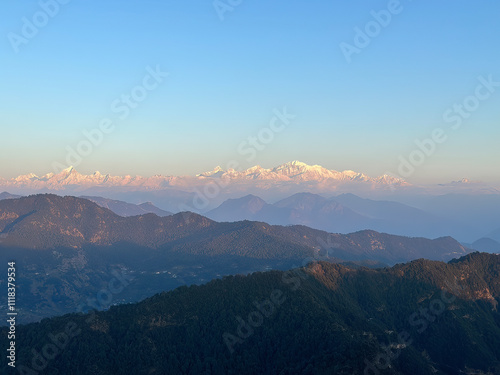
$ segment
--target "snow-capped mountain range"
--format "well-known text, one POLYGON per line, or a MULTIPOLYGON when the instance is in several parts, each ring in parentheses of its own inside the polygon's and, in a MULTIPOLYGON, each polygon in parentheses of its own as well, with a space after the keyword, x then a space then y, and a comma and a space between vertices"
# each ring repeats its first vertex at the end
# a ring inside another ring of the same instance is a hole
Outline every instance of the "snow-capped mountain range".
POLYGON ((253 181, 274 182, 315 182, 334 186, 339 184, 352 183, 359 183, 371 185, 398 187, 410 185, 404 180, 387 175, 376 177, 370 177, 364 174, 348 170, 341 172, 334 170, 330 170, 318 165, 310 165, 297 161, 292 161, 273 168, 267 169, 257 165, 242 171, 231 169, 225 170, 218 166, 211 171, 206 172, 193 176, 168 176, 156 175, 151 177, 131 176, 112 176, 108 174, 102 174, 97 171, 90 175, 80 174, 74 167, 70 167, 58 173, 49 173, 40 177, 32 173, 11 179, 0 179, 0 187, 11 188, 18 188, 34 190, 48 189, 53 190, 61 190, 78 187, 85 188, 100 186, 105 187, 128 187, 147 190, 157 190, 172 187, 185 187, 202 184, 212 179, 219 179, 231 182, 249 182, 253 181))
POLYGON ((386 175, 374 178, 368 176, 364 174, 348 170, 341 172, 334 170, 329 170, 319 165, 310 165, 297 161, 292 161, 270 169, 266 169, 258 165, 247 169, 243 171, 236 171, 233 169, 224 170, 218 165, 214 170, 197 175, 198 178, 208 178, 212 177, 227 178, 234 180, 262 180, 285 181, 315 181, 320 182, 328 180, 342 182, 347 182, 356 181, 380 184, 409 185, 404 180, 386 175))

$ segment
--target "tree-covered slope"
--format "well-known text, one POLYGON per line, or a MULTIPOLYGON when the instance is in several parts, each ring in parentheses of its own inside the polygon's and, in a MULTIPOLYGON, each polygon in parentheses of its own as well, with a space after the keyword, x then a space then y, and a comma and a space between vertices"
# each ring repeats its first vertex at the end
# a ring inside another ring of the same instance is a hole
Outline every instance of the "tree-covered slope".
POLYGON ((18 328, 18 366, 37 367, 50 374, 267 374, 494 374, 500 373, 500 315, 497 310, 500 293, 500 256, 475 253, 450 263, 421 260, 384 269, 354 269, 331 263, 314 263, 305 268, 286 272, 274 271, 243 276, 232 276, 200 286, 182 287, 170 292, 159 294, 140 303, 113 307, 109 311, 82 315, 73 314, 18 328))

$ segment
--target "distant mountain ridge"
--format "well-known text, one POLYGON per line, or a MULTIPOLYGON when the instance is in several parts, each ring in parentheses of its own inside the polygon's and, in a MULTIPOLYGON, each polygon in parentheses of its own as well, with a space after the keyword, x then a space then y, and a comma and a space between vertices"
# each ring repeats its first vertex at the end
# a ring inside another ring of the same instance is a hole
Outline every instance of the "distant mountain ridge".
POLYGON ((41 194, 16 199, 0 200, 0 232, 7 236, 3 243, 25 248, 40 249, 54 248, 62 246, 71 247, 80 247, 86 244, 103 245, 107 246, 124 241, 152 247, 156 247, 167 241, 175 239, 174 228, 179 229, 178 234, 209 226, 210 220, 195 214, 190 214, 189 218, 184 218, 182 214, 161 218, 152 213, 140 216, 123 217, 86 199, 69 196, 63 197, 51 194, 41 194), (172 231, 161 229, 165 226, 172 225, 172 231))
MULTIPOLYGON (((87 175, 79 173, 75 168, 70 167, 58 173, 49 173, 41 177, 32 173, 9 179, 0 179, 0 191, 5 190, 13 194, 24 195, 42 193, 54 193, 62 195, 102 197, 136 204, 150 202, 161 210, 174 213, 188 211, 206 215, 229 199, 237 199, 249 195, 259 197, 268 203, 279 201, 299 193, 312 193, 336 201, 338 205, 336 227, 316 225, 320 219, 305 218, 306 211, 302 210, 294 220, 286 220, 288 208, 277 210, 269 206, 264 207, 262 212, 239 217, 254 220, 264 220, 259 216, 266 212, 265 220, 276 224, 303 224, 329 231, 349 232, 364 229, 372 229, 390 233, 413 236, 437 237, 450 235, 465 243, 471 243, 482 237, 492 237, 486 234, 497 228, 491 225, 500 221, 500 212, 495 209, 500 198, 500 191, 485 183, 472 183, 466 182, 436 185, 412 185, 388 172, 380 177, 372 177, 360 172, 331 170, 317 165, 309 165, 296 160, 271 168, 256 166, 242 170, 218 167, 210 171, 191 176, 169 176, 155 175, 150 177, 132 176, 115 176, 98 172, 87 175), (399 205, 402 221, 398 221, 383 215, 384 211, 368 200, 360 203, 348 198, 351 193, 363 199, 394 202, 395 204, 383 203, 390 213, 398 203, 414 207, 413 213, 399 205), (340 205, 358 214, 357 221, 348 219, 347 210, 342 214, 340 205), (427 226, 425 231, 413 230, 410 215, 417 218, 415 229, 427 226), (357 210, 353 205, 365 206, 357 210), (427 214, 418 213, 417 208, 427 214), (277 220, 268 220, 268 216, 277 220), (345 220, 338 219, 343 215, 345 220)), ((220 220, 226 220, 222 214, 220 220)))
POLYGON ((286 270, 319 259, 335 262, 349 262, 354 265, 389 265, 419 258, 447 260, 465 255, 470 251, 452 238, 446 237, 431 240, 390 235, 366 230, 346 235, 329 233, 300 225, 290 226, 276 226, 257 221, 240 221, 232 223, 219 223, 197 214, 186 212, 164 217, 151 214, 123 217, 86 199, 48 194, 41 194, 21 198, 0 200, 0 262, 6 263, 14 258, 18 263, 18 272, 23 275, 19 283, 20 295, 18 306, 20 320, 35 321, 48 316, 75 311, 83 296, 95 295, 107 285, 114 272, 120 272, 134 278, 134 284, 116 299, 120 302, 135 302, 160 291, 186 284, 198 284, 224 275, 274 269, 286 270))
POLYGON ((348 233, 363 230, 372 230, 399 235, 433 238, 449 235, 460 234, 463 228, 449 220, 443 219, 413 207, 396 202, 364 199, 352 194, 344 194, 330 198, 310 193, 298 193, 272 204, 268 204, 258 196, 250 195, 237 199, 230 199, 224 202, 218 207, 205 213, 205 216, 217 221, 256 220, 278 225, 305 225, 316 229, 339 233, 348 233))
POLYGON ((131 176, 112 176, 108 174, 102 174, 97 171, 90 175, 82 175, 73 167, 69 167, 58 173, 49 173, 40 177, 32 173, 19 176, 10 180, 0 179, 0 187, 14 187, 33 190, 46 189, 60 190, 70 187, 80 187, 85 188, 97 186, 139 188, 149 190, 163 189, 170 186, 182 186, 188 183, 199 183, 212 178, 228 179, 232 181, 273 181, 288 182, 292 181, 303 182, 313 181, 318 182, 343 183, 362 183, 379 185, 402 186, 410 185, 401 179, 385 175, 377 177, 370 177, 365 174, 348 170, 341 172, 327 169, 318 165, 311 166, 298 161, 292 161, 270 169, 266 169, 256 165, 243 171, 237 171, 233 169, 224 170, 218 166, 214 170, 193 176, 166 176, 156 175, 151 177, 131 176))
POLYGON ((500 242, 500 228, 497 229, 487 234, 485 237, 493 239, 498 242, 500 242))
POLYGON ((490 238, 482 238, 477 240, 470 245, 470 247, 476 250, 492 253, 499 253, 500 255, 500 242, 490 238))
POLYGON ((257 196, 250 195, 237 199, 231 199, 224 202, 218 207, 206 213, 205 216, 217 221, 256 220, 278 225, 303 225, 322 230, 338 233, 345 233, 363 229, 368 229, 370 221, 368 217, 359 214, 333 200, 327 199, 318 195, 309 193, 298 193, 272 204, 267 203, 257 196))
POLYGON ((122 201, 105 198, 101 197, 89 196, 81 196, 81 198, 87 199, 97 204, 102 207, 107 208, 119 215, 123 217, 145 215, 143 214, 153 213, 161 217, 174 215, 171 212, 160 209, 154 205, 150 202, 146 202, 141 204, 134 204, 122 201))
POLYGON ((21 197, 22 196, 18 195, 11 194, 7 192, 4 192, 0 193, 0 200, 7 199, 16 199, 21 197))
POLYGON ((100 246, 109 246, 121 243, 128 243, 155 249, 172 245, 180 251, 185 248, 184 242, 189 239, 190 250, 205 254, 209 248, 214 254, 229 254, 275 258, 292 258, 309 257, 319 250, 328 250, 332 256, 345 260, 369 259, 392 263, 424 257, 429 259, 448 260, 467 253, 467 249, 451 238, 441 238, 434 240, 396 236, 366 230, 346 235, 329 233, 304 226, 275 226, 260 222, 242 221, 231 223, 218 223, 200 215, 192 213, 181 213, 165 217, 159 217, 153 214, 129 217, 122 217, 88 200, 70 196, 62 197, 50 194, 43 194, 0 201, 0 233, 6 236, 1 246, 13 246, 30 249, 48 249, 60 247, 80 248, 87 245, 100 246), (245 246, 250 242, 257 241, 260 245, 245 246), (258 249, 260 256, 253 253, 258 249), (327 249, 324 241, 329 241, 327 249))
POLYGON ((348 170, 341 172, 334 170, 329 170, 319 165, 311 165, 295 160, 273 168, 267 169, 257 165, 240 172, 230 169, 226 171, 219 166, 211 171, 196 175, 201 178, 209 178, 216 177, 220 178, 239 179, 286 181, 294 180, 301 181, 318 181, 333 180, 347 182, 359 181, 382 184, 387 184, 410 185, 403 180, 386 175, 373 178, 361 173, 348 170))

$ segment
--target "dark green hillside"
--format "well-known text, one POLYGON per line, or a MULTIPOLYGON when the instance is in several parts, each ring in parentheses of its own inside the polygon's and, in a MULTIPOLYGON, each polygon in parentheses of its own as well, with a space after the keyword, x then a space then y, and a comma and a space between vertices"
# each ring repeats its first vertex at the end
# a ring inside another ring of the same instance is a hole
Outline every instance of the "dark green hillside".
POLYGON ((41 354, 58 334, 60 347, 54 359, 38 363, 49 374, 285 374, 361 374, 365 373, 396 374, 500 374, 500 315, 496 307, 500 298, 499 280, 500 256, 475 253, 448 264, 423 260, 377 270, 363 268, 353 269, 330 263, 315 263, 306 268, 287 272, 273 271, 245 276, 232 276, 200 286, 182 287, 171 292, 159 294, 140 303, 115 307, 105 312, 86 315, 69 315, 18 328, 18 364, 32 367, 33 349, 41 354))

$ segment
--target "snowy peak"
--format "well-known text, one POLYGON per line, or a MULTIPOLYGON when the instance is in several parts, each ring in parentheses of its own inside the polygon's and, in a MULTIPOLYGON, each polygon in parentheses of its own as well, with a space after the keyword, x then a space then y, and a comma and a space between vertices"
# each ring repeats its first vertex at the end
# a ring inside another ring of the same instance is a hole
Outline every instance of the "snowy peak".
MULTIPOLYGON (((281 165, 273 169, 276 169, 274 170, 287 169, 298 169, 311 168, 314 166, 309 166, 308 164, 301 162, 297 160, 293 160, 295 161, 288 162, 281 165)), ((316 165, 313 167, 317 167, 316 165)))
POLYGON ((60 174, 65 174, 67 175, 73 172, 74 170, 75 172, 75 168, 73 166, 69 166, 68 168, 62 170, 60 174))
POLYGON ((220 177, 223 173, 224 175, 224 170, 219 166, 217 166, 211 171, 206 172, 199 174, 196 175, 196 177, 203 177, 220 177))
POLYGON ((27 183, 34 180, 38 179, 38 176, 32 173, 30 173, 26 175, 21 175, 15 178, 14 181, 18 182, 22 182, 27 183))
POLYGON ((335 186, 340 184, 361 183, 370 186, 376 185, 404 186, 408 185, 404 180, 386 175, 373 178, 358 172, 348 170, 341 172, 334 170, 330 170, 319 165, 311 165, 295 160, 269 169, 257 165, 242 171, 237 171, 233 169, 225 170, 219 166, 210 171, 205 172, 192 177, 186 176, 168 176, 156 175, 151 177, 131 176, 112 176, 108 174, 104 175, 97 171, 89 175, 81 175, 72 165, 56 174, 50 173, 40 177, 32 173, 9 180, 0 180, 0 186, 35 190, 46 189, 58 190, 71 188, 76 189, 83 189, 91 187, 126 187, 147 190, 158 190, 174 186, 184 188, 205 183, 204 181, 212 179, 223 179, 228 181, 264 184, 271 184, 275 182, 286 183, 316 183, 328 186, 335 186))
POLYGON ((318 165, 311 166, 306 164, 299 161, 292 161, 279 166, 273 169, 273 172, 292 178, 309 179, 316 179, 327 178, 331 177, 332 173, 339 173, 335 171, 330 171, 318 165))

